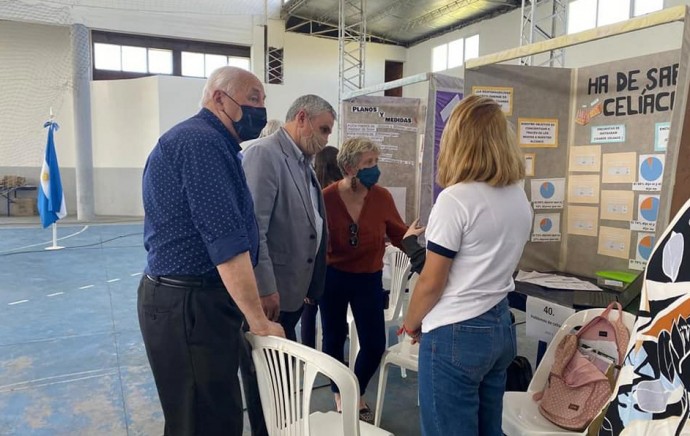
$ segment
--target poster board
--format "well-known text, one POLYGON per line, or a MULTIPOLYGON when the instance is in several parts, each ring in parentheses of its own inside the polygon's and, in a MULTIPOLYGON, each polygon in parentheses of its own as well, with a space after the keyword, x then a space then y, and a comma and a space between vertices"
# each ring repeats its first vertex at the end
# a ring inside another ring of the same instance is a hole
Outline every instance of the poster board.
POLYGON ((525 189, 529 200, 539 202, 539 209, 534 210, 533 233, 525 248, 520 267, 524 269, 546 271, 558 270, 561 256, 561 242, 564 232, 564 203, 567 196, 564 180, 567 168, 567 148, 569 124, 571 70, 565 69, 526 67, 511 65, 489 65, 465 71, 465 86, 469 89, 503 89, 504 93, 513 96, 510 105, 511 113, 508 118, 516 131, 516 135, 520 135, 519 126, 523 124, 523 143, 521 148, 525 156, 530 175, 525 178, 525 189), (525 134, 524 126, 529 126, 525 134))
POLYGON ((379 184, 390 190, 398 204, 405 203, 405 208, 401 216, 408 224, 416 215, 416 191, 418 160, 418 138, 423 129, 423 119, 420 124, 420 100, 410 98, 363 96, 344 101, 341 110, 341 138, 365 137, 373 141, 380 147, 379 166, 381 173, 379 184))
POLYGON ((465 71, 467 88, 514 88, 510 120, 514 125, 529 168, 524 187, 536 213, 532 236, 525 249, 519 268, 544 271, 555 270, 591 277, 599 270, 642 270, 657 233, 661 232, 667 223, 673 197, 679 143, 671 121, 673 117, 684 119, 678 112, 685 109, 685 97, 676 93, 679 74, 680 50, 666 52, 576 69, 499 65, 487 65, 465 71), (563 180, 565 194, 561 209, 559 187, 563 180), (559 223, 560 239, 555 236, 554 224, 559 223), (528 127, 521 135, 520 123, 528 127))

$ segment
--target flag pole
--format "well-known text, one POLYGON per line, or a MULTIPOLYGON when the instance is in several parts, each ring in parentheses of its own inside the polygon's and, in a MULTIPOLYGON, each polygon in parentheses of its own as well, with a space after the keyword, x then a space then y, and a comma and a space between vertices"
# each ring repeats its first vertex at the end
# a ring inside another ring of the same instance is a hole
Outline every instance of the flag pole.
POLYGON ((52 246, 46 247, 45 250, 57 250, 64 249, 65 247, 57 245, 57 222, 56 222, 51 225, 52 229, 52 246))
MULTIPOLYGON (((55 221, 52 225, 52 245, 48 247, 45 248, 45 250, 59 250, 65 248, 57 245, 57 221, 55 221)), ((54 115, 52 105, 49 110, 49 120, 51 123, 54 122, 54 115)))

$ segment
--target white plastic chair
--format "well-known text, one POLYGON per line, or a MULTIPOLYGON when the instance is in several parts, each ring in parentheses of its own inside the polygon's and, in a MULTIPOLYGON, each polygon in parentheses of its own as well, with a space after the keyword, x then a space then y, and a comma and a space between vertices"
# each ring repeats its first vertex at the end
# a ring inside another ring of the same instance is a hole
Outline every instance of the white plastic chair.
MULTIPOLYGON (((392 246, 387 249, 386 256, 389 256, 391 268, 391 276, 389 302, 389 308, 384 310, 384 316, 386 339, 386 343, 388 346, 388 333, 391 326, 397 327, 401 316, 405 290, 408 288, 408 279, 411 266, 408 256, 402 251, 392 246)), ((350 339, 349 348, 349 367, 354 370, 355 361, 360 348, 354 317, 348 306, 347 320, 348 324, 348 334, 350 339)))
MULTIPOLYGON (((394 365, 400 366, 401 370, 407 369, 418 372, 419 344, 412 344, 410 339, 407 335, 403 335, 398 339, 398 343, 389 347, 382 357, 378 385, 374 425, 379 426, 381 419, 389 366, 394 365)), ((414 274, 409 281, 410 300, 418 278, 418 274, 414 274)))
POLYGON ((358 382, 354 374, 345 366, 328 355, 298 343, 277 337, 261 337, 247 332, 246 336, 252 347, 252 356, 256 369, 259 391, 267 429, 270 436, 303 436, 316 435, 339 436, 393 436, 389 432, 360 421, 358 408, 360 396, 358 382), (319 372, 330 378, 339 387, 342 403, 342 414, 334 411, 309 413, 312 392, 315 379, 319 372))
MULTIPOLYGON (((538 408, 538 403, 533 400, 533 394, 542 391, 546 386, 551 368, 553 364, 556 350, 563 337, 571 332, 573 328, 584 325, 591 320, 602 313, 606 309, 590 309, 577 312, 569 317, 563 324, 551 341, 542 360, 534 373, 527 392, 506 392, 503 401, 502 431, 507 436, 522 436, 531 435, 536 436, 583 435, 587 434, 587 429, 582 432, 577 432, 566 430, 555 425, 542 416, 538 408)), ((632 334, 635 316, 627 312, 623 312, 623 322, 632 334)), ((617 311, 612 311, 610 317, 615 317, 617 311)))

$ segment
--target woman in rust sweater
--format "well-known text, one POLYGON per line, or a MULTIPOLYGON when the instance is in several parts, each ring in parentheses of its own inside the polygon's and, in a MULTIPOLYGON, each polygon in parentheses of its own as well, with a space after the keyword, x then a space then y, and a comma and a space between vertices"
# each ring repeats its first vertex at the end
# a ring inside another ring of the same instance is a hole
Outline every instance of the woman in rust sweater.
MULTIPOLYGON (((323 328, 323 351, 342 362, 347 331, 346 320, 348 304, 352 310, 361 347, 356 360, 354 370, 360 385, 360 419, 373 423, 373 414, 362 398, 368 383, 377 369, 385 348, 384 297, 382 285, 383 259, 386 235, 396 247, 401 247, 401 239, 408 229, 398 213, 391 195, 386 189, 376 185, 380 174, 377 164, 380 151, 376 144, 364 138, 354 138, 343 143, 338 153, 337 160, 344 176, 342 180, 329 186, 323 191, 329 235, 326 283, 324 294, 319 302, 323 328)), ((340 410, 340 399, 336 386, 332 385, 338 410, 340 410)))

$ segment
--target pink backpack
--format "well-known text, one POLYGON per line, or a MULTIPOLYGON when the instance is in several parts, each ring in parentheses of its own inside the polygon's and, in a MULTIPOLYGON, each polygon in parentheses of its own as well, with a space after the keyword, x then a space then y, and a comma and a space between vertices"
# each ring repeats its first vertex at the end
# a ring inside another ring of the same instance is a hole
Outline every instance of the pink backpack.
POLYGON ((612 394, 612 387, 606 375, 591 358, 582 353, 579 349, 582 341, 613 345, 617 349, 614 365, 621 365, 629 339, 629 332, 622 320, 622 309, 618 301, 610 304, 604 312, 586 324, 576 333, 566 335, 558 345, 546 388, 541 392, 534 394, 534 400, 540 401, 539 408, 542 415, 555 424, 568 430, 579 431, 585 430, 609 401, 612 394), (619 315, 616 320, 609 320, 609 314, 615 305, 619 315))

